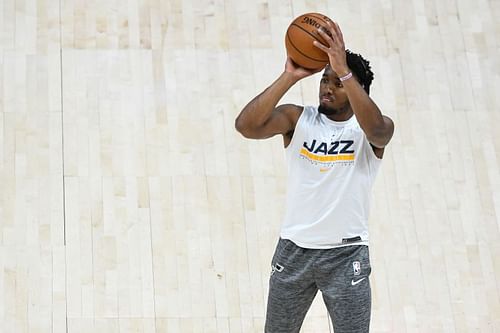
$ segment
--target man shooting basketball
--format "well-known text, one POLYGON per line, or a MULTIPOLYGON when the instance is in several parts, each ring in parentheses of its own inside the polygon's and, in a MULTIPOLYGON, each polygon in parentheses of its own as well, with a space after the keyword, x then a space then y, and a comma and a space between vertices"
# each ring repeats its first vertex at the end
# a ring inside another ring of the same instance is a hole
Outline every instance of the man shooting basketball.
POLYGON ((368 218, 371 190, 384 153, 384 149, 393 135, 394 125, 391 119, 383 115, 368 95, 373 76, 367 61, 359 55, 346 51, 341 31, 336 23, 328 22, 328 34, 321 29, 320 33, 328 45, 314 45, 328 54, 329 63, 325 69, 320 82, 318 107, 286 104, 277 106, 279 101, 296 82, 319 71, 301 68, 288 58, 283 72, 276 81, 246 105, 236 119, 236 129, 245 137, 255 139, 265 139, 281 133, 283 137, 289 171, 286 208, 279 239, 272 261, 265 329, 267 333, 287 332, 298 332, 316 294, 320 290, 333 323, 335 332, 368 332, 369 328, 371 305, 371 293, 369 277, 371 271, 368 248, 368 218))

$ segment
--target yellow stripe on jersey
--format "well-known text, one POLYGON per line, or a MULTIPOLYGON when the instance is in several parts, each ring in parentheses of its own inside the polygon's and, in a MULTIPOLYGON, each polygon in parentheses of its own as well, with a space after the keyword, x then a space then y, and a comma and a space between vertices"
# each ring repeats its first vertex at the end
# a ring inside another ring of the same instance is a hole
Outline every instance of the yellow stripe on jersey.
POLYGON ((343 161, 352 161, 356 158, 354 154, 350 154, 328 155, 319 155, 309 152, 306 148, 302 148, 299 154, 313 160, 321 162, 343 161))

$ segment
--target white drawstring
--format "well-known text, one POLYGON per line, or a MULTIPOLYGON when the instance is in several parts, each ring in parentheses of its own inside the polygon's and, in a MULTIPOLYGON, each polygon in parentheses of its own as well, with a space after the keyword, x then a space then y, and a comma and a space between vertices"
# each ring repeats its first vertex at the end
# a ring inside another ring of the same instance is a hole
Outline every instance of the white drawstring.
POLYGON ((330 317, 327 309, 327 316, 328 324, 329 332, 331 333, 333 332, 332 329, 330 317))

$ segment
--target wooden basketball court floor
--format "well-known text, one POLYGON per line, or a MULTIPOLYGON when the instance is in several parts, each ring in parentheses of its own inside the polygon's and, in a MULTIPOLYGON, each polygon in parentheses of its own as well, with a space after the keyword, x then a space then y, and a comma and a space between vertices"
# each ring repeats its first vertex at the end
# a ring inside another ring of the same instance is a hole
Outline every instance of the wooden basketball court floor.
MULTIPOLYGON (((263 332, 270 264, 284 209, 286 166, 280 137, 264 141, 245 140, 234 129, 234 120, 240 109, 279 75, 285 60, 284 35, 288 23, 296 16, 309 11, 323 12, 341 24, 348 47, 370 59, 376 76, 371 94, 384 113, 395 120, 396 130, 375 185, 370 225, 373 299, 371 332, 500 332, 500 2, 496 0, 330 1, 161 0, 0 0, 0 331, 7 333, 42 332, 232 332, 263 332)), ((297 84, 281 101, 302 104, 317 104, 318 75, 297 84)), ((319 296, 309 312, 301 332, 329 332, 326 311, 319 296)))

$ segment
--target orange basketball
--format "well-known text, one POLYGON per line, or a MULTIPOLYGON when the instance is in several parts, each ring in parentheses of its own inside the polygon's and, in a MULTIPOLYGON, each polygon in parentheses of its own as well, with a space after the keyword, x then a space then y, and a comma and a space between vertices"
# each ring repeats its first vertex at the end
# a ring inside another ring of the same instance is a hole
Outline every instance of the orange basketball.
POLYGON ((320 27, 327 28, 327 20, 331 20, 325 15, 317 13, 306 13, 294 19, 289 26, 286 33, 285 42, 287 53, 295 63, 302 67, 309 69, 319 69, 324 67, 329 61, 327 54, 312 44, 315 39, 316 40, 326 46, 328 45, 317 31, 320 27))

